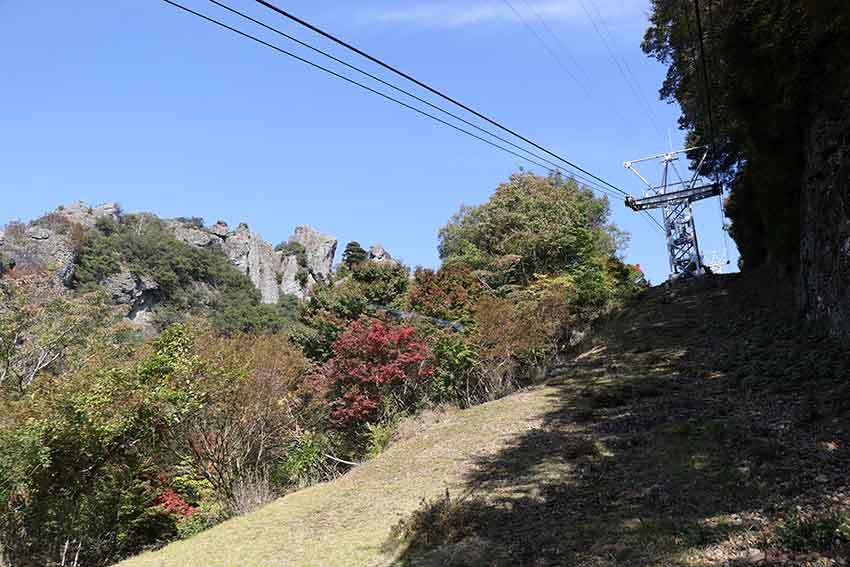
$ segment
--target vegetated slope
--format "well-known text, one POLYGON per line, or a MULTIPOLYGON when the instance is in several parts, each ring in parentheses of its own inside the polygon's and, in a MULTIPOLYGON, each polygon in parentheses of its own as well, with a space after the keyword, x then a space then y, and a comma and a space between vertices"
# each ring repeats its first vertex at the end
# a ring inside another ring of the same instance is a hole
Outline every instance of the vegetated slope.
POLYGON ((850 550, 848 415, 850 408, 847 347, 800 325, 784 314, 791 311, 790 294, 754 277, 725 276, 701 283, 649 290, 631 306, 610 317, 565 366, 551 370, 548 383, 489 404, 445 414, 339 480, 294 493, 249 516, 234 519, 193 538, 120 564, 127 567, 157 566, 546 565, 841 565, 850 550))

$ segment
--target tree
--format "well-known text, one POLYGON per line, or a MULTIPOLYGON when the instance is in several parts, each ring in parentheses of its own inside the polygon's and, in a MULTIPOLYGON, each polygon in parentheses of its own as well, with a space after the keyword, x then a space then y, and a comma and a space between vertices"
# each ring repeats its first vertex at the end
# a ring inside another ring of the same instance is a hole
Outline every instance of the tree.
POLYGON ((6 288, 0 288, 0 387, 10 388, 20 394, 27 390, 40 374, 50 371, 56 372, 62 369, 71 353, 76 353, 78 362, 84 350, 97 338, 97 333, 111 320, 113 315, 104 292, 95 292, 75 296, 57 287, 49 275, 40 273, 13 279, 6 288))
POLYGON ((343 253, 342 258, 343 263, 349 268, 352 268, 356 265, 365 262, 368 258, 368 254, 357 241, 350 241, 346 246, 343 253))
POLYGON ((542 177, 527 173, 517 173, 508 182, 501 184, 485 204, 473 207, 464 206, 439 232, 439 252, 445 266, 462 265, 480 272, 493 288, 508 284, 526 285, 539 273, 553 273, 571 269, 596 257, 613 255, 624 242, 624 235, 607 223, 609 211, 607 198, 596 198, 590 190, 580 186, 573 180, 565 180, 557 175, 542 177))
POLYGON ((434 370, 428 361, 429 352, 426 344, 417 337, 416 330, 412 327, 387 324, 378 321, 368 322, 353 321, 333 344, 333 357, 321 367, 320 373, 332 388, 332 404, 331 419, 342 427, 352 427, 366 423, 375 423, 385 417, 388 411, 409 409, 417 398, 417 391, 427 386, 426 381, 432 377, 434 370))

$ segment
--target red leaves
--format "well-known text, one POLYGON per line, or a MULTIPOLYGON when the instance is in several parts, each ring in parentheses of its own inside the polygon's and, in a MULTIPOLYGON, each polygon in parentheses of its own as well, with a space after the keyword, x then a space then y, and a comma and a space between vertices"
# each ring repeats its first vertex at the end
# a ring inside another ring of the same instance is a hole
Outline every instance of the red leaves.
POLYGON ((174 516, 183 517, 188 517, 195 513, 197 509, 189 504, 172 489, 167 489, 158 495, 154 502, 155 506, 160 507, 168 513, 174 516))
POLYGON ((401 403, 423 382, 432 376, 433 368, 428 361, 430 355, 427 345, 416 338, 416 330, 412 327, 392 325, 379 322, 363 323, 354 320, 333 344, 333 357, 321 367, 323 376, 338 390, 331 416, 334 422, 343 427, 380 419, 384 398, 393 397, 401 403))

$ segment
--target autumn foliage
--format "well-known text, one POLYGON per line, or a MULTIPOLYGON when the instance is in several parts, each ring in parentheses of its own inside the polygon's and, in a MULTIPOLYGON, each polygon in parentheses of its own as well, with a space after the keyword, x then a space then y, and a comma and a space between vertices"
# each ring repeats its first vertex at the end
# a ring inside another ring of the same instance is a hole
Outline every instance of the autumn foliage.
POLYGON ((333 395, 331 418, 338 426, 345 427, 380 420, 391 406, 406 408, 414 401, 416 392, 422 388, 433 375, 434 370, 429 361, 429 352, 426 343, 418 338, 414 327, 393 325, 378 321, 364 322, 358 320, 351 323, 333 345, 333 357, 320 368, 324 379, 330 383, 333 395))

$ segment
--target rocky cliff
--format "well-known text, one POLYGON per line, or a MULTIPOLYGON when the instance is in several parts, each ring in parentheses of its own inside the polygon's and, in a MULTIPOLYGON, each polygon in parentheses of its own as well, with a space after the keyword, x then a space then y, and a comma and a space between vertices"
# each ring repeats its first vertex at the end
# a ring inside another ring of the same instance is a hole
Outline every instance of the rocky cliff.
MULTIPOLYGON (((223 220, 207 227, 195 219, 172 219, 164 221, 175 238, 194 247, 219 249, 236 268, 245 274, 260 292, 264 303, 276 304, 284 293, 305 299, 312 287, 330 277, 338 240, 305 225, 297 226, 287 242, 298 246, 285 246, 278 250, 243 223, 232 229, 223 220)), ((119 221, 122 214, 120 207, 111 203, 90 207, 83 202, 61 207, 50 213, 29 223, 12 222, 0 234, 0 253, 15 261, 19 267, 48 268, 65 286, 70 286, 73 280, 77 248, 84 232, 97 226, 100 221, 119 221)), ((129 318, 144 321, 157 297, 157 282, 149 278, 132 275, 126 270, 106 278, 102 283, 117 305, 127 305, 129 318)))
POLYGON ((305 262, 299 262, 299 255, 285 250, 277 251, 257 233, 252 232, 246 224, 239 224, 234 231, 222 220, 209 227, 192 225, 180 220, 171 220, 169 224, 177 238, 188 244, 199 247, 219 246, 231 262, 251 280, 261 293, 264 303, 277 303, 282 295, 287 294, 302 298, 306 297, 313 286, 329 277, 332 268, 338 240, 331 236, 325 235, 306 225, 297 226, 287 242, 303 245, 305 262))

